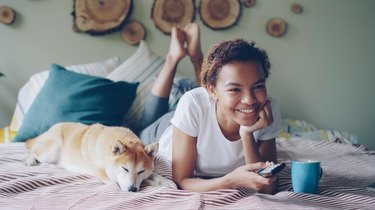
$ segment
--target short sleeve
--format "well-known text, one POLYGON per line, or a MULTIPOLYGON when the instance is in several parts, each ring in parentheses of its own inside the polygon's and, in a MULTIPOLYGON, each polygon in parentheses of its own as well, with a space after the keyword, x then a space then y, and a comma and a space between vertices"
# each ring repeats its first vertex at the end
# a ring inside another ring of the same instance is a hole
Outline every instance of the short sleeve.
POLYGON ((202 114, 202 107, 197 104, 199 104, 199 100, 197 99, 198 95, 193 93, 195 93, 198 91, 192 90, 183 95, 180 100, 177 106, 174 116, 171 121, 172 124, 188 135, 193 137, 197 137, 199 132, 199 122, 201 122, 202 114))

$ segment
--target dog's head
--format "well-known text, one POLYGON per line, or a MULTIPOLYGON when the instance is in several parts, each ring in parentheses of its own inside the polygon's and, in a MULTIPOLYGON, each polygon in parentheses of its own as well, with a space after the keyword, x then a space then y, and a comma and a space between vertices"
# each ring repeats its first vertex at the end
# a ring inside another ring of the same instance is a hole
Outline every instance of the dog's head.
POLYGON ((154 169, 154 160, 158 150, 158 143, 151 144, 145 147, 142 143, 137 136, 127 129, 126 131, 119 135, 116 135, 117 139, 113 143, 111 147, 111 156, 106 162, 106 172, 108 176, 119 184, 120 188, 124 191, 134 192, 138 191, 143 180, 148 178, 152 173, 154 169))

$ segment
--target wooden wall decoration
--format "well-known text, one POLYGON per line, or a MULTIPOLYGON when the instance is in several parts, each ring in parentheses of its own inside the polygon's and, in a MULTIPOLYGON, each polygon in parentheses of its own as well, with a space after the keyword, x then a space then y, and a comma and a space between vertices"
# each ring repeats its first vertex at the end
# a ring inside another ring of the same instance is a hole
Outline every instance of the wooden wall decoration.
POLYGON ((0 22, 6 24, 6 25, 10 25, 10 24, 14 23, 14 22, 16 18, 16 13, 12 8, 5 6, 0 6, 0 22))
POLYGON ((200 16, 204 24, 208 27, 212 29, 217 30, 226 29, 231 27, 236 24, 239 19, 241 12, 241 4, 239 0, 200 0, 200 16))
POLYGON ((121 31, 121 36, 124 41, 129 44, 134 45, 139 44, 140 41, 144 39, 146 35, 146 31, 143 25, 140 23, 136 21, 132 21, 128 23, 127 23, 121 31))
POLYGON ((300 4, 296 3, 293 3, 291 7, 291 9, 293 13, 298 14, 302 13, 303 9, 303 8, 300 4))
POLYGON ((256 0, 243 0, 243 5, 248 8, 252 7, 256 4, 256 0))
POLYGON ((73 29, 77 32, 85 32, 91 35, 102 35, 116 31, 121 29, 125 23, 132 10, 132 0, 74 0, 74 10, 72 14, 74 18, 74 24, 73 29))
POLYGON ((151 13, 151 17, 153 20, 156 27, 161 31, 166 34, 170 34, 173 26, 175 25, 179 26, 183 28, 189 23, 193 22, 195 15, 195 0, 154 0, 151 13))
POLYGON ((267 22, 266 29, 267 33, 272 36, 277 37, 282 37, 286 32, 287 28, 287 24, 283 19, 279 18, 272 18, 267 22))

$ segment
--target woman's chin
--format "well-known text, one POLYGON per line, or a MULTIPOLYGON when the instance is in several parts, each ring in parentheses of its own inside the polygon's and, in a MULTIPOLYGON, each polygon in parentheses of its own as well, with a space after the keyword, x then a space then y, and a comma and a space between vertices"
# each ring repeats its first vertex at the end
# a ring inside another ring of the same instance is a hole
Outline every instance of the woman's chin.
POLYGON ((252 126, 256 123, 256 119, 248 119, 246 120, 241 120, 239 124, 243 126, 252 126))

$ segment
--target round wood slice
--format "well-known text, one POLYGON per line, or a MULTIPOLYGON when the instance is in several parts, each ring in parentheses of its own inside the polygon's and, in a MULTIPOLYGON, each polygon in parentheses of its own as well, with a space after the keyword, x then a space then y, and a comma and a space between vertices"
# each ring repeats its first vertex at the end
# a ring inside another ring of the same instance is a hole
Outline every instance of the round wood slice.
POLYGON ((74 17, 74 30, 78 32, 84 32, 88 33, 92 35, 101 35, 113 32, 121 29, 132 10, 132 0, 74 0, 74 12, 72 13, 74 17))
POLYGON ((195 15, 195 7, 194 0, 154 0, 152 8, 151 18, 152 18, 156 27, 161 31, 166 34, 170 34, 173 26, 175 25, 183 28, 189 23, 193 22, 195 15))
POLYGON ((243 2, 244 6, 248 8, 252 7, 256 4, 256 0, 243 0, 243 2))
POLYGON ((204 24, 210 28, 215 30, 224 29, 228 28, 234 25, 238 20, 240 16, 241 10, 241 4, 239 0, 201 0, 200 9, 200 15, 202 20, 204 24))
POLYGON ((302 13, 303 9, 303 8, 300 4, 296 3, 293 3, 291 7, 291 9, 293 13, 298 14, 302 13))
POLYGON ((16 14, 14 10, 12 8, 4 6, 1 6, 0 9, 0 22, 8 25, 12 24, 15 20, 16 16, 16 14))
POLYGON ((267 23, 266 30, 268 34, 275 37, 279 37, 283 36, 286 32, 287 28, 287 24, 283 19, 279 18, 271 18, 267 23))
POLYGON ((127 23, 123 29, 122 28, 121 34, 122 38, 125 42, 129 44, 134 45, 138 44, 139 42, 145 38, 146 32, 144 26, 140 23, 136 21, 132 21, 128 23, 127 23))

